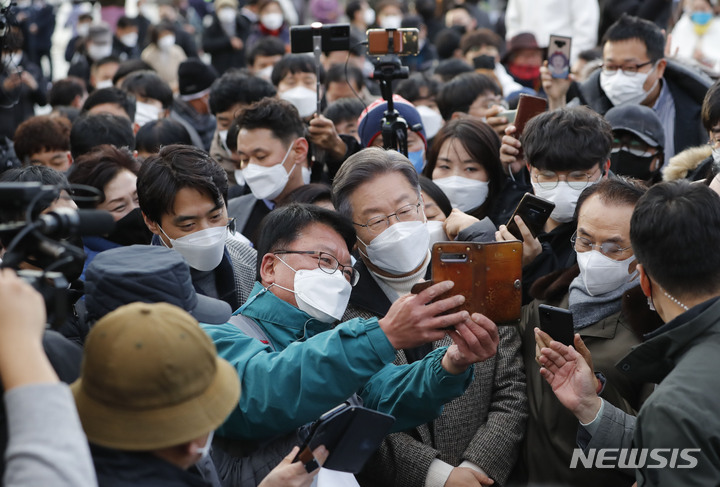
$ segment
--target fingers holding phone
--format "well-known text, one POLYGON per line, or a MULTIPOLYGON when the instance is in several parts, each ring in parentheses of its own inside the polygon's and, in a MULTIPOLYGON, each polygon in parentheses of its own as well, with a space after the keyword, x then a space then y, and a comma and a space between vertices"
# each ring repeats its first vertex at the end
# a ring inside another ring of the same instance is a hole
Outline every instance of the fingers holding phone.
MULTIPOLYGON (((300 448, 297 445, 263 480, 258 487, 309 487, 312 483, 319 470, 317 467, 311 469, 307 468, 305 463, 292 461, 296 458, 300 448)), ((323 445, 313 451, 313 461, 318 465, 322 465, 329 454, 323 445)))
POLYGON ((451 373, 460 373, 466 370, 471 364, 482 362, 496 355, 499 342, 499 333, 496 324, 480 313, 473 313, 470 318, 455 326, 455 329, 448 333, 453 341, 453 345, 449 347, 443 360, 443 367, 451 373), (449 363, 449 368, 445 367, 446 359, 449 363))
MULTIPOLYGON (((538 239, 532 235, 532 233, 523 221, 521 217, 516 215, 513 220, 521 234, 522 238, 522 266, 525 267, 534 261, 542 252, 542 245, 538 239)), ((497 242, 505 241, 518 240, 518 238, 510 231, 506 225, 501 225, 495 235, 497 242)))
POLYGON ((516 128, 513 124, 509 124, 505 130, 505 135, 503 135, 501 140, 500 157, 501 162, 506 173, 516 173, 522 170, 525 162, 520 156, 522 146, 519 140, 515 136, 516 132, 516 128))

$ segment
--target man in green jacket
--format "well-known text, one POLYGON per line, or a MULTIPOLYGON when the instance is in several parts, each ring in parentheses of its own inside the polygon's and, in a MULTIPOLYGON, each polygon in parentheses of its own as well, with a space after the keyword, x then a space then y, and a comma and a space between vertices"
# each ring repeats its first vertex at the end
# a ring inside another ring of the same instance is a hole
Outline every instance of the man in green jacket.
MULTIPOLYGON (((264 221, 258 244, 257 282, 248 301, 237 311, 260 327, 268 344, 250 337, 233 324, 203 327, 215 343, 219 354, 236 367, 244 391, 237 407, 218 432, 220 448, 238 459, 267 448, 271 439, 290 434, 294 440, 294 430, 357 393, 367 407, 395 416, 394 431, 401 431, 430 420, 439 415, 445 403, 463 394, 472 379, 472 364, 492 357, 497 351, 498 333, 495 324, 482 315, 463 312, 439 315, 463 303, 459 295, 428 304, 434 297, 452 288, 450 282, 438 283, 420 294, 399 299, 383 319, 356 319, 331 327, 344 313, 352 285, 357 282, 357 272, 352 268, 349 250, 355 241, 355 232, 351 223, 334 212, 309 205, 291 205, 273 211, 264 221), (393 366, 396 349, 413 347, 442 338, 448 332, 455 344, 434 351, 411 365, 393 366)), ((237 471, 247 476, 247 469, 224 457, 218 466, 221 476, 227 478, 237 471)), ((257 477, 262 477, 263 468, 255 468, 257 477)))

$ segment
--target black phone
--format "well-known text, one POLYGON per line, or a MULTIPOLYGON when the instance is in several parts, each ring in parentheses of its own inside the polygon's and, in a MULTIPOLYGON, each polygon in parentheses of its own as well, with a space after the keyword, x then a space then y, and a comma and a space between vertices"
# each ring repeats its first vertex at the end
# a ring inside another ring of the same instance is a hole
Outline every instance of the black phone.
POLYGON ((508 222, 506 226, 509 232, 519 240, 523 240, 521 232, 514 220, 515 215, 519 215, 534 237, 543 232, 544 226, 551 214, 555 206, 553 202, 539 197, 530 193, 525 193, 508 222))
POLYGON ((333 24, 323 25, 315 22, 315 24, 302 26, 292 26, 290 30, 291 53, 306 53, 314 51, 313 36, 319 33, 321 37, 321 52, 342 51, 350 50, 350 24, 333 24))
POLYGON ((571 312, 565 309, 543 304, 538 306, 540 322, 540 329, 546 333, 554 340, 569 346, 573 345, 574 335, 573 316, 571 312))
POLYGON ((473 64, 475 69, 484 69, 495 70, 495 57, 488 55, 480 55, 473 58, 473 64))

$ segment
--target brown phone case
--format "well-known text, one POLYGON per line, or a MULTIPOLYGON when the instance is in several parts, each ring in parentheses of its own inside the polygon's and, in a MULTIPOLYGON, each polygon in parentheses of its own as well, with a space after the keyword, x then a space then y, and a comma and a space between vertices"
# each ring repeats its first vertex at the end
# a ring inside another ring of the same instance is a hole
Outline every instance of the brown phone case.
MULTIPOLYGON (((547 110, 547 100, 543 98, 531 95, 521 94, 519 97, 517 108, 517 112, 514 123, 516 130, 513 137, 519 140, 528 121, 543 112, 547 110)), ((519 154, 515 157, 519 159, 524 159, 522 147, 519 154)))
POLYGON ((520 322, 522 299, 521 281, 522 265, 522 243, 517 241, 483 243, 469 242, 438 242, 433 245, 432 254, 432 281, 416 284, 410 292, 417 294, 434 283, 450 280, 456 284, 451 290, 435 299, 440 299, 461 293, 466 299, 462 306, 449 311, 448 313, 465 310, 472 314, 476 312, 486 316, 498 325, 516 325, 520 322))

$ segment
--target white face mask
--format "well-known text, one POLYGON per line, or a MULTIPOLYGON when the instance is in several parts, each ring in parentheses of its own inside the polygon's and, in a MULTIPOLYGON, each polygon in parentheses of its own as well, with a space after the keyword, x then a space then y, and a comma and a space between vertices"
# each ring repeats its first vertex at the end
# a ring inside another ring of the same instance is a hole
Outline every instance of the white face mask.
POLYGON ((230 152, 227 146, 227 140, 228 130, 223 130, 218 132, 218 135, 219 141, 222 147, 225 151, 229 153, 230 152))
POLYGON ((486 201, 489 191, 489 182, 485 182, 454 175, 446 178, 434 179, 433 181, 446 195, 450 201, 453 207, 465 212, 472 210, 479 207, 486 201))
POLYGON ((282 161, 278 164, 268 167, 262 166, 255 164, 248 164, 246 168, 242 170, 244 178, 252 193, 256 198, 273 200, 283 191, 296 165, 294 163, 289 173, 285 170, 284 165, 294 145, 294 142, 288 149, 282 161))
POLYGON ((658 83, 657 79, 648 92, 643 89, 644 84, 652 71, 645 73, 638 72, 631 76, 626 75, 621 69, 613 75, 609 76, 601 72, 600 79, 600 83, 603 90, 608 98, 614 106, 619 106, 629 104, 639 104, 646 99, 658 83))
POLYGON ((577 252, 577 259, 581 275, 585 283, 586 289, 591 296, 595 296, 607 293, 615 290, 634 279, 638 274, 637 270, 629 274, 629 266, 635 259, 634 255, 627 259, 620 261, 614 260, 595 250, 591 250, 584 252, 577 252))
POLYGON ((280 98, 289 102, 294 105, 297 109, 301 118, 305 118, 311 116, 317 109, 317 96, 315 91, 302 86, 298 86, 280 94, 280 98))
POLYGON ((352 289, 351 285, 339 269, 330 275, 319 268, 308 270, 304 269, 296 270, 290 266, 282 259, 278 257, 278 259, 295 272, 294 283, 294 291, 275 284, 278 287, 295 294, 298 308, 317 320, 326 323, 331 323, 341 319, 347 307, 352 289))
POLYGON ((302 179, 304 184, 306 185, 310 183, 311 175, 311 169, 304 166, 301 167, 302 175, 302 179))
POLYGON ((136 32, 131 32, 124 35, 119 38, 122 43, 126 46, 132 48, 136 46, 138 41, 138 33, 136 32))
POLYGON ((402 16, 394 15, 388 15, 380 19, 380 27, 384 29, 400 29, 402 21, 402 16))
POLYGON ((169 51, 175 43, 176 40, 174 35, 167 35, 157 40, 157 44, 158 48, 164 51, 169 51))
POLYGON ((371 7, 370 9, 369 7, 364 10, 363 15, 363 19, 364 23, 368 26, 370 26, 375 22, 375 18, 376 16, 375 12, 371 7))
POLYGON ((720 148, 716 148, 718 147, 712 149, 712 156, 715 164, 720 164, 720 148))
POLYGON ((220 9, 217 13, 218 18, 221 23, 229 24, 235 21, 236 17, 236 10, 232 8, 225 7, 220 9))
POLYGON ((97 82, 95 88, 98 90, 106 88, 112 88, 113 86, 112 79, 106 79, 108 80, 104 80, 97 82))
POLYGON ((437 242, 445 241, 449 240, 445 233, 444 226, 444 222, 438 221, 427 221, 426 225, 428 229, 429 237, 429 248, 431 249, 433 244, 437 242))
POLYGON ((246 184, 246 182, 242 170, 236 169, 238 170, 234 170, 234 175, 236 182, 238 186, 242 186, 246 184))
POLYGON ((273 66, 267 66, 256 73, 256 76, 265 80, 268 81, 271 79, 272 72, 273 70, 273 66))
POLYGON ((142 126, 149 122, 154 121, 159 119, 162 109, 154 105, 138 101, 137 100, 136 107, 135 122, 140 126, 142 126))
POLYGON ((366 256, 372 264, 386 272, 397 275, 408 273, 418 268, 427 256, 429 245, 429 234, 426 222, 414 221, 412 222, 401 222, 395 223, 386 229, 379 235, 373 239, 369 245, 358 238, 366 247, 366 256))
POLYGON ((426 137, 428 140, 433 138, 444 124, 444 121, 441 114, 431 108, 423 105, 417 107, 417 110, 421 118, 426 137))
MULTIPOLYGON (((544 189, 534 182, 532 183, 533 191, 535 195, 555 203, 555 207, 550 216, 554 220, 561 223, 565 223, 570 222, 573 218, 578 199, 580 195, 585 188, 579 189, 572 188, 564 181, 559 181, 557 186, 552 189, 544 189)), ((593 181, 588 184, 594 184, 593 181)))
POLYGON ((98 61, 112 54, 112 44, 96 44, 92 43, 88 45, 88 56, 94 61, 98 61))
POLYGON ((212 445, 212 441, 214 436, 214 431, 211 431, 208 435, 205 446, 196 449, 196 453, 201 455, 201 459, 207 458, 209 456, 212 445))
POLYGON ((209 271, 215 269, 221 262, 224 254, 225 242, 227 235, 227 227, 223 225, 219 227, 214 227, 195 232, 191 234, 175 239, 169 238, 162 228, 158 227, 170 242, 173 250, 178 251, 185 259, 192 268, 201 271, 209 271))
POLYGON ((77 35, 81 37, 86 37, 89 33, 90 23, 86 22, 85 23, 77 24, 76 31, 77 35))
POLYGON ((284 20, 282 13, 269 13, 261 16, 260 21, 267 29, 272 31, 280 29, 282 27, 284 20))

